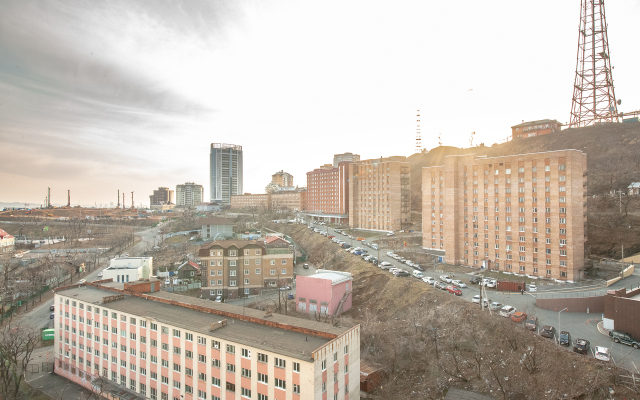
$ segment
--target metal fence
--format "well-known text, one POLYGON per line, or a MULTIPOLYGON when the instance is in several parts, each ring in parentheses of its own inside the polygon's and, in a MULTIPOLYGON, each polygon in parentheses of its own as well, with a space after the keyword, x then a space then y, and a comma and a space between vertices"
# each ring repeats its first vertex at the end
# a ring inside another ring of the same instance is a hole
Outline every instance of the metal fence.
POLYGON ((193 283, 184 285, 166 286, 162 289, 168 292, 178 292, 190 290, 197 289, 201 287, 201 283, 197 282, 198 283, 193 283))

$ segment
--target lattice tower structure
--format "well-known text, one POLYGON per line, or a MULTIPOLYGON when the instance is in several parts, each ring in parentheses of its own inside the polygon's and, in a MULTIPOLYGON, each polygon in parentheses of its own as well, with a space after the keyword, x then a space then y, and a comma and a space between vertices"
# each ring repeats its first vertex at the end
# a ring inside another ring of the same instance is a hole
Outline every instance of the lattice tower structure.
POLYGON ((579 37, 575 78, 570 119, 570 127, 577 127, 586 126, 600 122, 618 122, 618 114, 612 74, 604 2, 603 0, 582 0, 579 30, 579 37))

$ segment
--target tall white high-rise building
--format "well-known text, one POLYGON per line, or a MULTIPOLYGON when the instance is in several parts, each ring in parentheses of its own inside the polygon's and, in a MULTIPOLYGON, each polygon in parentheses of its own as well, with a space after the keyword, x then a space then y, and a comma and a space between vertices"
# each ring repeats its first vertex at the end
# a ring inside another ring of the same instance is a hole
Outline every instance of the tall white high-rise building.
POLYGON ((230 144, 212 143, 210 153, 210 200, 213 202, 218 202, 222 204, 230 204, 231 196, 243 194, 243 155, 242 146, 230 144))
POLYGON ((189 207, 190 206, 196 206, 204 201, 204 189, 202 185, 198 185, 192 182, 186 182, 185 184, 177 185, 176 188, 176 205, 189 207))

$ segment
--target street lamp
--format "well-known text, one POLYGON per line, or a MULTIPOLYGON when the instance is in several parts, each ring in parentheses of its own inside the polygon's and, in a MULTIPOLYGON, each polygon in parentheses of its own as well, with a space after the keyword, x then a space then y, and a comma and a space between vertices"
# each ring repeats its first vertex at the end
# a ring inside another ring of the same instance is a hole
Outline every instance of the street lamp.
POLYGON ((561 324, 561 320, 560 315, 561 317, 561 312, 566 311, 568 311, 568 308, 564 308, 558 312, 558 337, 559 337, 561 329, 560 330, 561 324))

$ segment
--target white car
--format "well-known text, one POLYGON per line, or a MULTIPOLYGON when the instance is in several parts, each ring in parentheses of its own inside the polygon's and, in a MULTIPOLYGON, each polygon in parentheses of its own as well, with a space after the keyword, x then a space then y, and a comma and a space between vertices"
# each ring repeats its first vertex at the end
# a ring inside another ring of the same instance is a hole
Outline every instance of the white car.
POLYGON ((529 292, 537 292, 537 286, 532 284, 530 285, 529 286, 529 292))
POLYGON ((102 272, 98 273, 97 277, 98 276, 99 277, 103 277, 103 273, 102 272))
POLYGON ((472 303, 480 304, 481 300, 481 296, 479 295, 474 295, 472 299, 472 303))
POLYGON ((86 282, 86 280, 84 279, 82 279, 77 282, 78 284, 82 284, 86 282))
POLYGON ((388 269, 392 267, 392 264, 387 262, 383 262, 379 264, 380 268, 384 269, 388 269))
POLYGON ((481 284, 483 286, 487 286, 485 287, 491 288, 495 287, 497 283, 497 281, 493 279, 484 279, 481 284))
POLYGON ((395 267, 391 267, 393 268, 389 268, 389 272, 394 273, 397 271, 401 271, 402 269, 395 267))
POLYGON ((386 253, 387 256, 392 257, 394 256, 394 253, 390 251, 386 253))
POLYGON ((467 286, 467 285, 459 280, 452 280, 452 283, 458 287, 461 288, 466 288, 467 286))
POLYGON ((611 354, 609 349, 605 347, 597 346, 595 348, 595 358, 599 360, 606 361, 610 361, 611 359, 611 354))
POLYGON ((500 309, 500 315, 507 318, 514 314, 516 311, 515 307, 510 306, 506 305, 500 309))
POLYGON ((390 233, 388 233, 387 236, 392 236, 395 234, 392 232, 390 233))
POLYGON ((422 281, 428 284, 433 284, 435 282, 434 278, 430 277, 424 277, 423 276, 422 281))
POLYGON ((452 283, 452 279, 449 277, 445 275, 443 275, 439 277, 440 279, 441 280, 447 283, 452 283))

